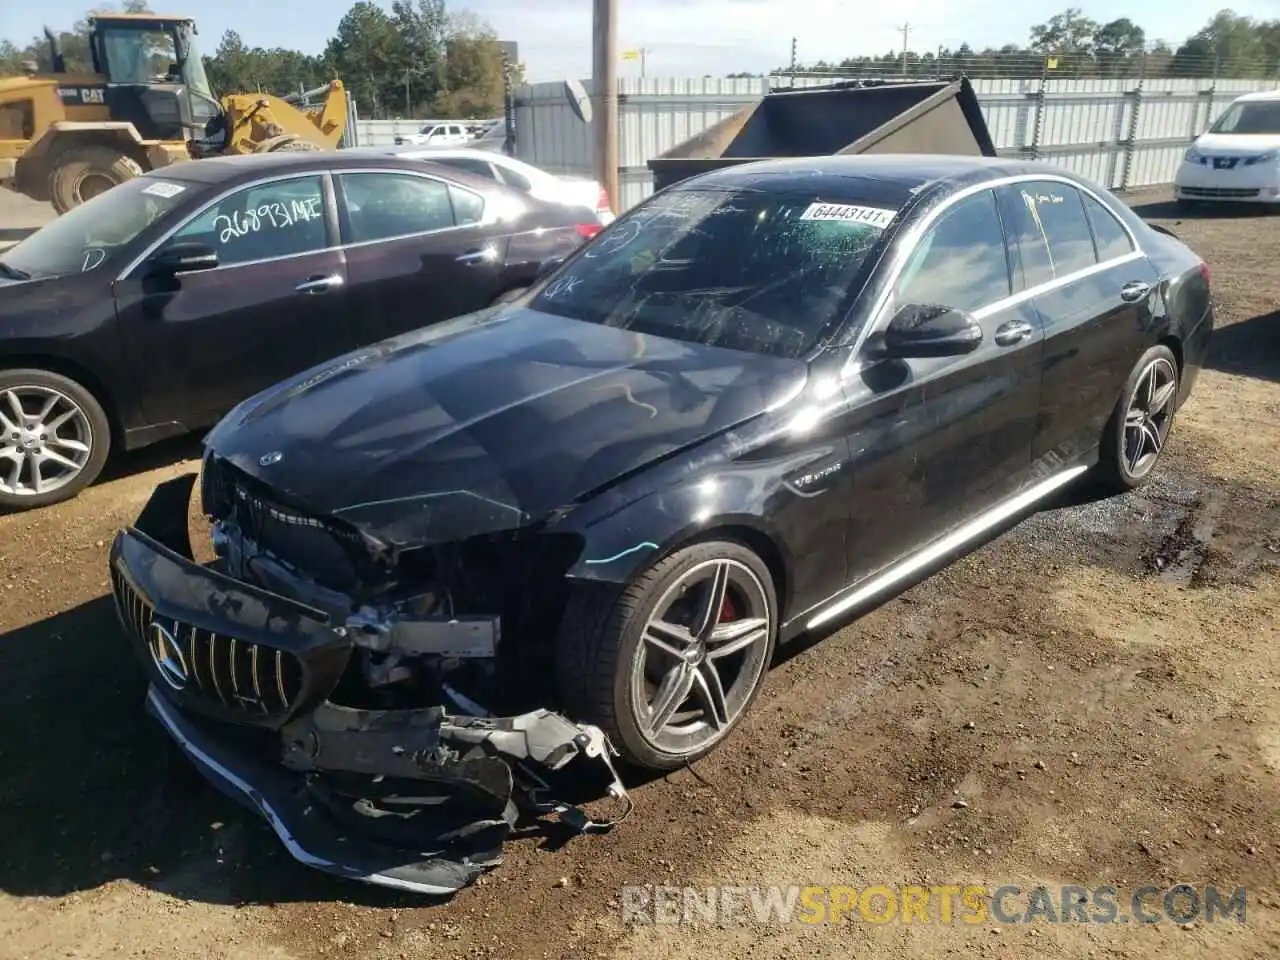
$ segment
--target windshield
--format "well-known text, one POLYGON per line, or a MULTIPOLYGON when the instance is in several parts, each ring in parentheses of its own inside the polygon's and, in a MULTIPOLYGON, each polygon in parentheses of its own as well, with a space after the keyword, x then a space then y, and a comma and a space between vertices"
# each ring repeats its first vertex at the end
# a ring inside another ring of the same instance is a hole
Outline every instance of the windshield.
POLYGON ((7 267, 6 274, 34 278, 42 278, 89 271, 97 268, 134 240, 149 226, 187 198, 194 185, 149 177, 139 177, 114 187, 60 216, 0 256, 0 263, 7 267))
POLYGON ((664 192, 599 235, 539 293, 531 305, 534 309, 570 318, 710 345, 794 358, 808 352, 839 313, 857 278, 897 211, 880 207, 826 203, 815 197, 750 190, 732 191, 691 188, 664 192))
POLYGON ((194 25, 187 24, 179 27, 177 32, 178 40, 178 51, 182 59, 183 79, 190 93, 212 100, 215 98, 206 73, 204 61, 197 38, 194 25))
POLYGON ((170 78, 178 57, 174 39, 171 34, 161 29, 144 29, 128 26, 99 29, 99 40, 108 67, 110 80, 114 83, 139 84, 162 81, 170 78))
POLYGON ((1209 132, 1248 135, 1280 135, 1280 100, 1274 101, 1252 101, 1238 102, 1231 105, 1211 128, 1209 132))

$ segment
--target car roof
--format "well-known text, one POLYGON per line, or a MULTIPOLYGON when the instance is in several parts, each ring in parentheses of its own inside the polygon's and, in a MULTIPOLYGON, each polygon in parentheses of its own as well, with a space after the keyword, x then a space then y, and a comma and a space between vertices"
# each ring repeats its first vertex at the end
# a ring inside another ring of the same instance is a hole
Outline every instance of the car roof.
POLYGON ((362 156, 379 156, 410 157, 415 160, 422 161, 435 157, 469 158, 528 166, 525 162, 495 151, 483 150, 465 146, 435 147, 419 144, 397 144, 384 146, 359 147, 348 149, 344 153, 362 156))
POLYGON ((1280 89, 1275 90, 1257 91, 1245 94, 1237 98, 1236 101, 1269 101, 1280 100, 1280 89))
POLYGON ((403 168, 407 170, 420 169, 421 160, 402 159, 384 152, 366 152, 362 149, 354 150, 279 152, 234 156, 214 157, 157 168, 143 175, 155 179, 166 179, 212 185, 232 184, 238 181, 287 172, 325 171, 340 166, 345 168, 376 167, 403 168))
POLYGON ((472 159, 496 163, 500 166, 510 167, 533 178, 552 178, 551 174, 526 162, 499 152, 466 147, 431 147, 423 145, 404 144, 384 147, 359 147, 343 152, 363 156, 399 157, 416 162, 430 162, 434 159, 472 159))
POLYGON ((885 202, 901 207, 923 192, 949 193, 978 183, 1019 175, 1044 175, 1065 176, 1080 183, 1080 178, 1056 166, 1024 160, 976 156, 921 154, 864 154, 764 160, 732 165, 701 174, 676 184, 673 189, 685 187, 749 188, 780 192, 811 193, 819 191, 832 201, 847 199, 865 202, 869 192, 885 202))

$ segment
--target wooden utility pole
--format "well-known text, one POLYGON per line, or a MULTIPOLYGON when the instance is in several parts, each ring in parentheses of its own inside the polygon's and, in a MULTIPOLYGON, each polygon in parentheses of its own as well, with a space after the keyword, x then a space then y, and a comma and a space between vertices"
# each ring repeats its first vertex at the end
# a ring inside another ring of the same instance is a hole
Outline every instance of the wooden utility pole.
POLYGON ((619 158, 618 143, 618 51, 617 46, 618 0, 594 0, 593 72, 596 106, 594 117, 596 179, 601 183, 609 197, 611 207, 616 213, 621 211, 618 177, 619 158))

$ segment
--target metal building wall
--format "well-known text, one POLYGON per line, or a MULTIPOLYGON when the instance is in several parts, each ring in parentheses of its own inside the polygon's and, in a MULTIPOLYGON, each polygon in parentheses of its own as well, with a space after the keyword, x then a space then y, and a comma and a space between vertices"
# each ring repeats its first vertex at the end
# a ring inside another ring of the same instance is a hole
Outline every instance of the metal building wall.
MULTIPOLYGON (((1117 190, 1170 182, 1186 145, 1240 93, 1277 87, 1276 80, 1147 79, 1140 87, 1134 79, 1045 80, 1033 79, 973 79, 995 144, 1003 155, 1035 157, 1079 172, 1117 190)), ((726 117, 788 78, 704 79, 623 78, 620 82, 620 183, 624 210, 653 192, 646 161, 726 117)), ((560 83, 525 85, 516 92, 516 152, 520 158, 551 171, 587 175, 592 173, 591 131, 573 114, 560 83)), ((830 82, 831 78, 796 78, 795 86, 809 86, 830 82)))

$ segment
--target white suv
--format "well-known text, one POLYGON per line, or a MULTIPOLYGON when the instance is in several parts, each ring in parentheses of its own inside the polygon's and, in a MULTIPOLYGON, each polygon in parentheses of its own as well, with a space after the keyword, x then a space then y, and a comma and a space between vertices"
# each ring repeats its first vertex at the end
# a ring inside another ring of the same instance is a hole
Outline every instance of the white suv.
POLYGON ((1207 132, 1198 137, 1187 151, 1175 177, 1175 195, 1178 202, 1221 201, 1273 204, 1280 204, 1280 90, 1243 95, 1233 101, 1207 132))

